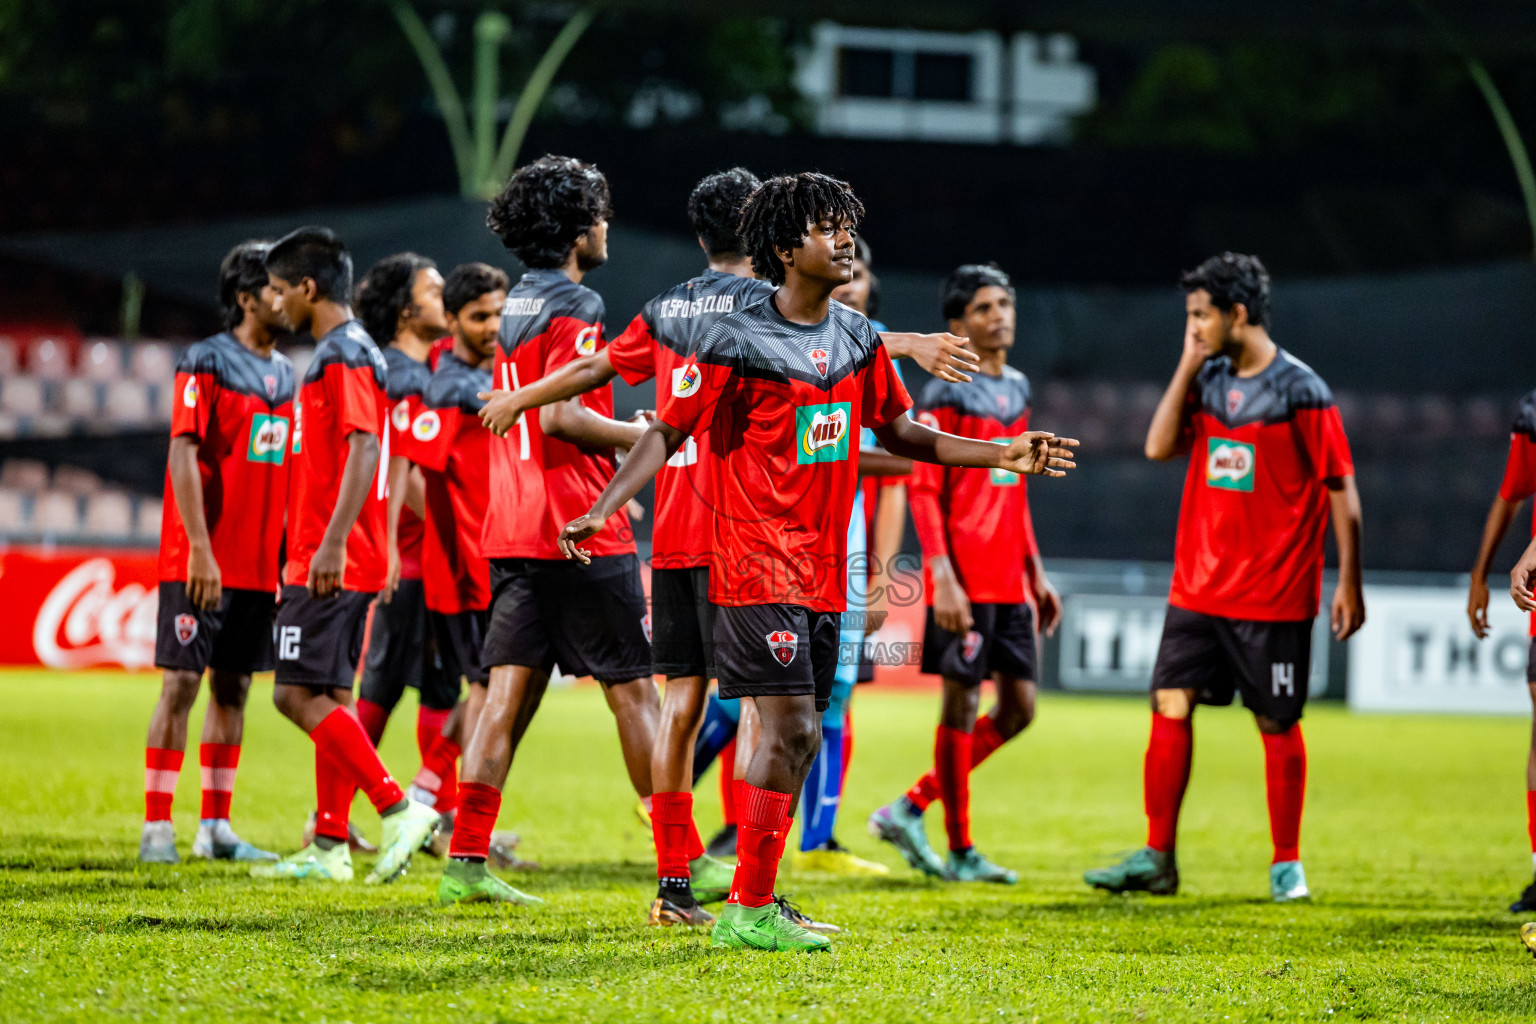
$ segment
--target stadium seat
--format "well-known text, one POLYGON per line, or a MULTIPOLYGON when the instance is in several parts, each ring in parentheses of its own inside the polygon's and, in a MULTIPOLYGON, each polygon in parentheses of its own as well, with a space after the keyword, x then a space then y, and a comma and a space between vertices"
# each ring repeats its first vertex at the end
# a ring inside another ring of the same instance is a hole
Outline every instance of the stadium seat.
POLYGON ((0 488, 0 536, 21 533, 26 530, 29 521, 26 498, 21 492, 0 488))
POLYGON ((42 378, 52 380, 61 380, 71 375, 73 371, 70 360, 70 351, 63 340, 49 336, 42 336, 35 340, 28 351, 27 360, 29 371, 42 378))
POLYGON ((47 411, 30 418, 23 424, 24 428, 23 433, 29 437, 42 438, 66 437, 71 433, 74 423, 71 418, 55 412, 47 411))
POLYGON ((89 340, 80 358, 79 374, 90 380, 100 382, 108 382, 121 378, 124 373, 124 359, 122 347, 118 342, 108 339, 97 338, 89 340))
POLYGON ((52 490, 82 496, 87 496, 103 490, 103 483, 100 477, 92 471, 78 467, 65 465, 56 468, 52 480, 52 490))
POLYGON ((100 410, 100 387, 95 381, 79 377, 75 377, 62 382, 57 395, 56 408, 62 414, 75 419, 90 420, 97 416, 100 410))
POLYGON ((306 346, 300 346, 289 349, 286 353, 294 365, 295 380, 302 381, 307 370, 313 359, 314 348, 306 346))
POLYGON ((133 376, 141 381, 149 383, 168 383, 174 379, 176 356, 170 345, 163 342, 153 341, 137 342, 131 346, 130 364, 133 376))
POLYGON ((36 377, 27 375, 19 375, 0 380, 0 409, 14 416, 25 418, 40 415, 46 407, 44 386, 42 381, 36 377))
POLYGON ((0 411, 0 440, 11 440, 21 433, 19 420, 8 412, 0 411))
POLYGON ((150 498, 144 498, 139 501, 138 505, 137 526, 136 535, 141 539, 158 539, 161 532, 162 523, 163 505, 160 499, 150 498))
POLYGON ((1489 438, 1500 437, 1508 433, 1512 416, 1502 407, 1500 402, 1488 397, 1479 397, 1468 400, 1464 405, 1461 412, 1461 421, 1474 435, 1489 438))
POLYGON ((32 521, 37 532, 49 534, 73 534, 78 532, 80 517, 80 499, 75 495, 54 490, 50 490, 35 498, 32 521))
POLYGON ((152 418, 149 390, 146 384, 141 380, 124 379, 115 381, 108 385, 103 410, 108 421, 121 426, 140 425, 149 422, 152 418))
POLYGON ((134 519, 132 503, 128 495, 120 491, 105 491, 93 495, 87 500, 84 527, 85 532, 93 536, 114 539, 127 538, 133 535, 134 519))
POLYGON ((18 371, 20 360, 19 346, 13 336, 0 333, 0 377, 9 377, 18 371))
POLYGON ((6 460, 0 468, 0 487, 33 494, 41 492, 49 488, 50 472, 47 464, 39 460, 12 458, 6 460))

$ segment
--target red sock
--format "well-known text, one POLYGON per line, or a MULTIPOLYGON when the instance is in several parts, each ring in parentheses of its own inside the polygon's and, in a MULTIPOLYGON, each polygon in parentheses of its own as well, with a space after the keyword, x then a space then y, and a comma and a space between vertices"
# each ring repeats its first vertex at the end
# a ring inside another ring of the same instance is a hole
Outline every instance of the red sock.
MULTIPOLYGON (((990 717, 984 716, 977 720, 972 735, 972 747, 970 767, 972 772, 1006 742, 990 717)), ((924 811, 940 797, 938 778, 934 771, 930 770, 909 789, 906 796, 919 811, 924 811)))
POLYGON ((685 855, 690 862, 704 855, 706 851, 696 825, 696 820, 692 812, 692 807, 690 802, 690 812, 688 816, 685 849, 685 855))
POLYGON ((1192 722, 1188 719, 1174 719, 1154 713, 1149 743, 1144 762, 1144 806, 1148 821, 1148 846, 1155 850, 1169 852, 1174 851, 1178 816, 1189 776, 1192 753, 1192 722))
POLYGON ((380 813, 404 799, 403 792, 383 764, 359 721, 339 706, 325 718, 310 734, 317 747, 324 749, 337 764, 345 769, 352 782, 364 791, 375 808, 380 813))
POLYGON ((763 906, 772 901, 777 870, 789 831, 789 809, 791 794, 760 789, 743 781, 739 782, 740 818, 738 825, 737 864, 729 901, 750 909, 763 906))
POLYGON ((390 715, 390 710, 374 702, 364 699, 360 699, 355 702, 355 713, 371 743, 377 747, 381 740, 390 715))
POLYGON ((851 715, 851 709, 844 714, 842 740, 842 770, 839 790, 839 794, 847 791, 846 783, 853 750, 853 729, 851 715))
POLYGON ((501 791, 484 783, 467 782, 459 785, 459 811, 450 846, 450 856, 484 859, 488 854, 491 836, 498 816, 502 798, 501 791))
POLYGON ((316 744, 314 761, 316 796, 316 835, 344 841, 348 838, 348 827, 351 805, 357 789, 344 767, 340 765, 320 746, 316 744))
POLYGON ((241 750, 238 744, 205 743, 200 744, 200 757, 202 796, 201 819, 229 819, 233 787, 241 750))
POLYGON ((170 821, 174 794, 184 757, 184 751, 150 747, 145 750, 145 821, 170 821))
POLYGON ((433 748, 441 737, 443 727, 451 713, 451 710, 440 710, 419 706, 416 724, 416 737, 419 753, 424 763, 433 748))
POLYGON ((736 739, 732 738, 721 750, 717 760, 720 769, 719 778, 719 786, 723 820, 723 824, 732 825, 737 823, 736 792, 736 781, 734 777, 734 769, 736 750, 736 739))
POLYGON ((436 798, 434 806, 442 815, 453 811, 457 805, 457 786, 456 765, 462 752, 458 744, 447 736, 439 735, 424 756, 421 768, 413 781, 415 785, 434 794, 436 798))
POLYGON ((689 878, 688 834, 692 819, 692 792, 660 792, 653 795, 651 812, 658 878, 689 878))
POLYGON ((1532 853, 1536 856, 1536 791, 1527 791, 1527 808, 1528 830, 1532 853))
POLYGON ((973 735, 941 724, 936 729, 935 750, 935 771, 944 807, 944 821, 950 850, 962 850, 971 846, 969 809, 970 810, 969 776, 973 745, 973 735))
POLYGON ((1262 734, 1265 751, 1267 797, 1271 831, 1274 848, 1273 863, 1299 860, 1299 837, 1306 782, 1306 750, 1299 722, 1280 735, 1262 734))

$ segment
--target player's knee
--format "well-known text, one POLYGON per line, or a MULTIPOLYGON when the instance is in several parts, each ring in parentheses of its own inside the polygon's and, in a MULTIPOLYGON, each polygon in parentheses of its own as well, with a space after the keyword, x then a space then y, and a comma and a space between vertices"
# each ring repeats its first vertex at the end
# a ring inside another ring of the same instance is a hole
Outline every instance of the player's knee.
POLYGON ((162 688, 162 700, 178 715, 187 714, 195 702, 201 681, 201 675, 190 671, 176 670, 168 670, 163 673, 162 688))
MULTIPOLYGON (((775 752, 786 764, 807 764, 815 757, 820 741, 820 715, 811 708, 803 712, 798 711, 779 717, 773 726, 771 739, 775 747, 775 752)), ((762 743, 770 740, 769 730, 765 724, 762 743)))
POLYGON ((1152 710, 1165 718, 1186 719, 1192 716, 1194 704, 1191 693, 1178 689, 1157 689, 1152 692, 1152 710))
POLYGON ((1021 706, 999 709, 992 714, 994 727, 1005 740, 1012 739, 1031 725, 1034 720, 1036 712, 1034 703, 1021 706))
POLYGON ((1257 726, 1260 732, 1267 735, 1282 735, 1288 732, 1298 724, 1299 719, 1278 719, 1262 715, 1256 715, 1255 718, 1257 726))
POLYGON ((210 673, 210 687, 212 700, 222 709, 236 711, 243 710, 247 701, 251 678, 243 674, 215 670, 210 673))
POLYGON ((296 722, 300 720, 303 709, 312 694, 304 687, 278 684, 273 687, 273 703, 277 710, 285 717, 296 722))

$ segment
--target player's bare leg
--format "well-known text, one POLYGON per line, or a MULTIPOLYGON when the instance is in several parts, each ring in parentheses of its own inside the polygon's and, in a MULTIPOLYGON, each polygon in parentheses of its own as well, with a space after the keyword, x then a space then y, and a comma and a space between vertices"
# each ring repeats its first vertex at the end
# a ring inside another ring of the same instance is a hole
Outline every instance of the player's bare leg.
POLYGON ((497 666, 492 669, 486 691, 463 755, 458 817, 446 867, 439 886, 438 899, 441 904, 484 902, 535 905, 543 901, 522 893, 489 873, 486 864, 504 787, 514 755, 547 690, 549 673, 529 666, 497 666))
POLYGON ((188 718, 200 688, 201 674, 184 670, 167 669, 163 671, 161 692, 152 713, 147 732, 145 760, 145 818, 141 836, 139 860, 146 863, 175 863, 179 862, 171 818, 171 808, 186 746, 188 718))
POLYGON ((241 861, 275 861, 278 855, 256 848, 238 837, 229 822, 233 785, 243 737, 244 713, 251 683, 251 675, 211 668, 208 675, 210 697, 205 709, 200 746, 200 761, 202 772, 202 801, 199 830, 193 845, 194 856, 241 861))
POLYGON ((946 869, 949 878, 961 881, 987 881, 1013 884, 1018 879, 1014 871, 996 865, 974 849, 969 834, 970 774, 999 748, 1027 728, 1034 719, 1037 689, 1034 681, 995 671, 992 676, 997 692, 997 702, 988 716, 977 718, 980 688, 955 679, 944 679, 944 700, 941 721, 951 729, 968 734, 959 757, 947 765, 936 758, 936 768, 944 766, 944 775, 958 776, 953 780, 938 777, 940 795, 954 791, 958 810, 953 816, 947 803, 945 809, 945 823, 950 842, 950 851, 946 869))
POLYGON ((652 758, 661 719, 661 702, 652 678, 643 677, 610 686, 604 685, 605 700, 614 715, 627 772, 636 794, 644 801, 648 801, 652 793, 652 758))

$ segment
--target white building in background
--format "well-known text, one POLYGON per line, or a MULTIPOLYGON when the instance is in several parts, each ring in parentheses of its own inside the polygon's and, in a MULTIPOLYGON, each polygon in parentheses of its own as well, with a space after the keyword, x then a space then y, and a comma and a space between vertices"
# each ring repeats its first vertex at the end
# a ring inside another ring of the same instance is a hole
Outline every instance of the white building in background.
POLYGON ((823 134, 869 138, 1028 145, 1066 141, 1070 118, 1091 111, 1097 102, 1095 70, 1077 61, 1077 42, 1072 36, 1019 33, 1006 40, 997 32, 952 33, 899 29, 856 28, 823 21, 813 28, 811 45, 801 56, 797 73, 799 88, 814 105, 817 129, 823 134))

